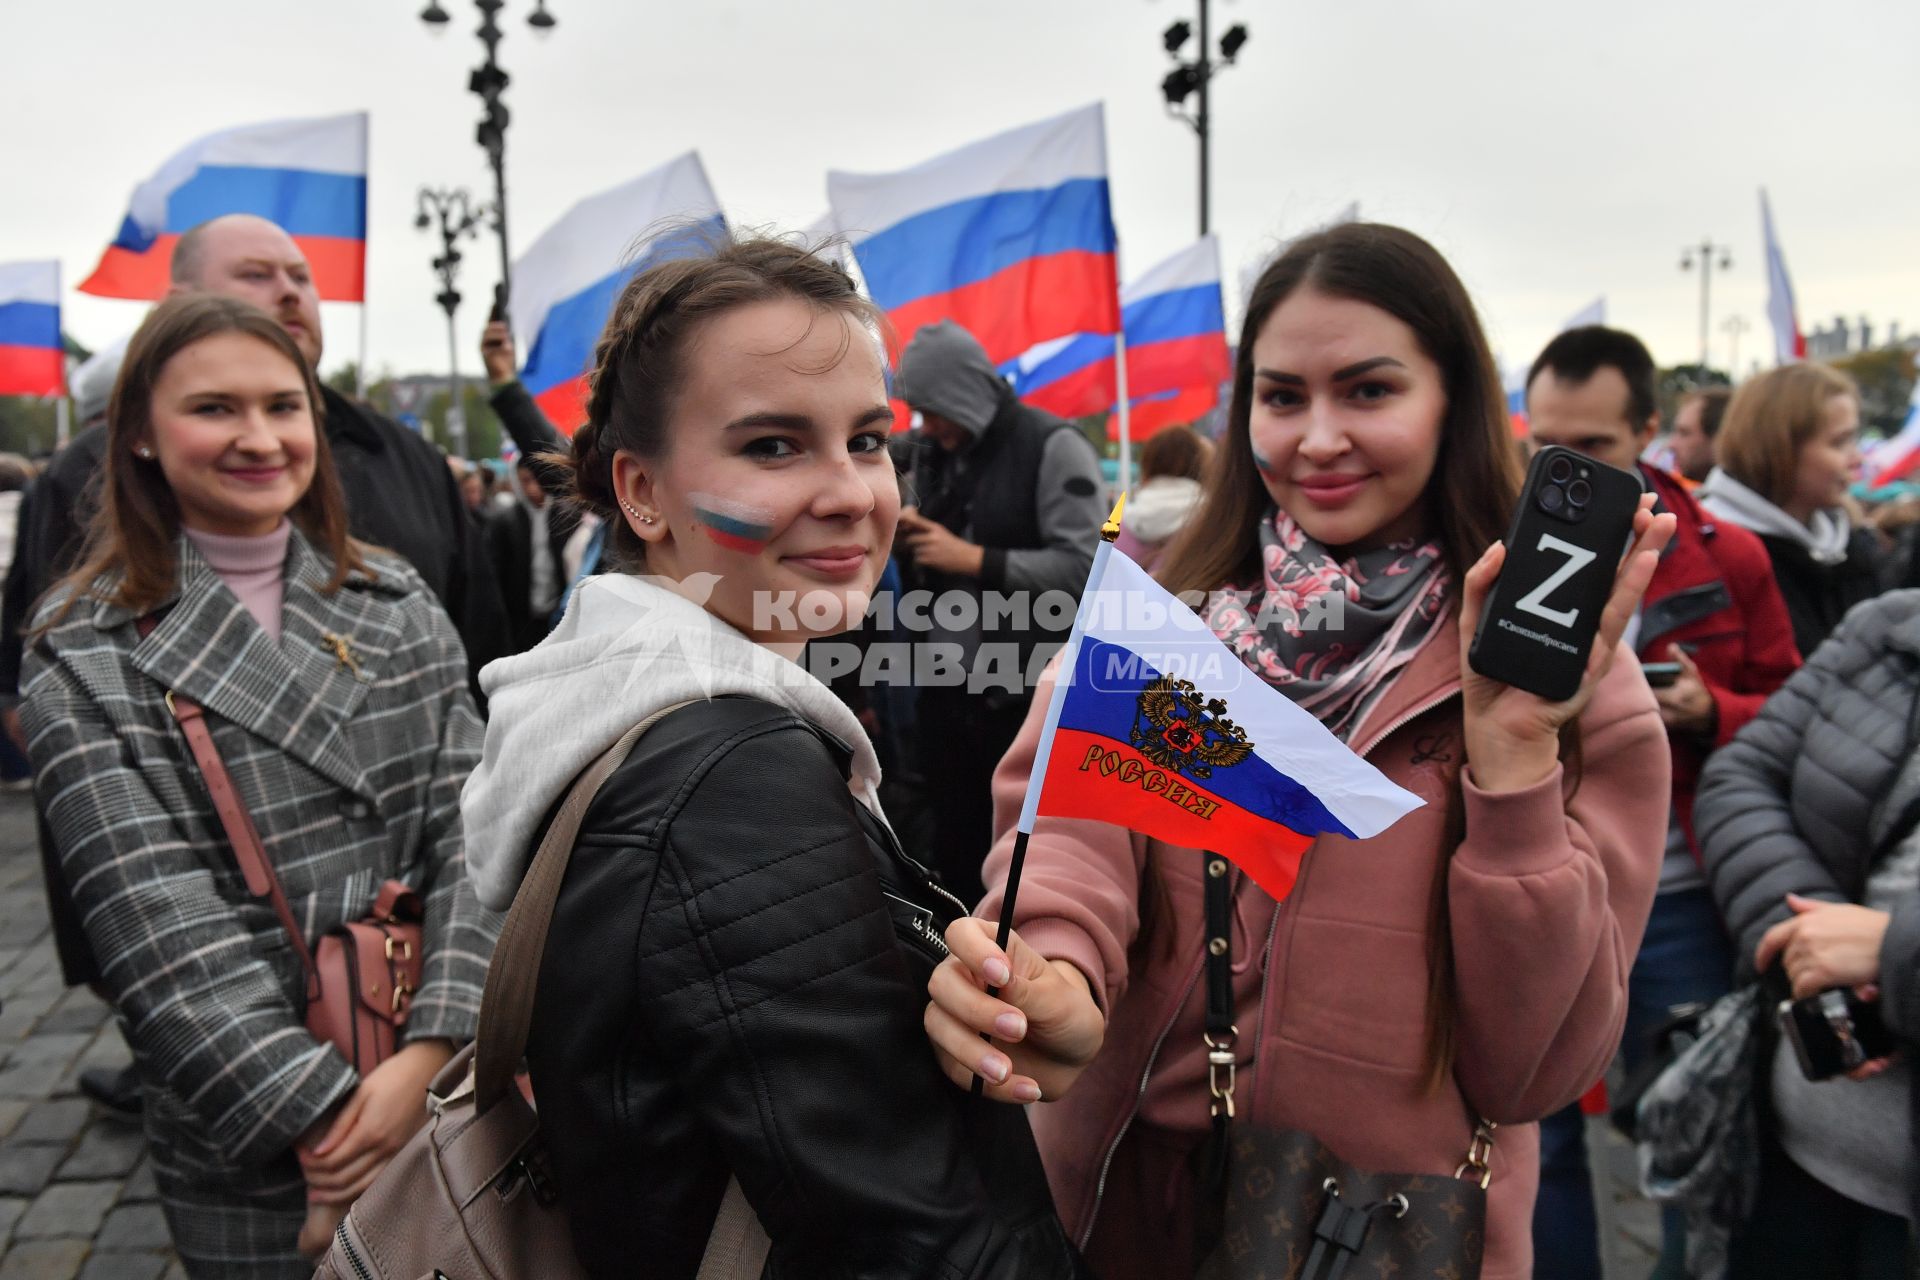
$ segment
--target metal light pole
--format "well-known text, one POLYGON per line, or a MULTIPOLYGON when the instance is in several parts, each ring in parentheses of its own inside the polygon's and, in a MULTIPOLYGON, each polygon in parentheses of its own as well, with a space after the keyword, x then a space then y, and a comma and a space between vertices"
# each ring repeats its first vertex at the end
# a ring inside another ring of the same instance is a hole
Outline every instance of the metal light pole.
MULTIPOLYGON (((504 160, 506 135, 511 116, 501 97, 511 78, 497 63, 497 50, 503 34, 495 18, 505 6, 505 0, 474 0, 482 18, 477 33, 486 51, 485 62, 471 73, 468 88, 481 99, 484 109, 475 137, 487 156, 494 180, 493 227, 497 234, 501 264, 501 280, 495 291, 494 317, 505 318, 511 267, 507 223, 507 204, 504 160)), ((537 35, 546 36, 558 24, 546 8, 546 0, 535 0, 535 11, 527 20, 537 35)), ((436 33, 445 29, 451 17, 437 0, 430 0, 419 16, 436 33)))
POLYGON ((1729 336, 1729 363, 1728 370, 1730 381, 1738 382, 1738 348, 1741 335, 1750 328, 1749 324, 1740 314, 1731 314, 1721 323, 1721 330, 1729 336))
POLYGON ((1176 59, 1176 66, 1162 81, 1161 88, 1171 115, 1192 125, 1199 138, 1199 166, 1198 199, 1200 236, 1210 231, 1210 81, 1220 68, 1232 64, 1249 36, 1244 24, 1235 24, 1221 36, 1218 61, 1211 56, 1210 0, 1198 0, 1198 54, 1193 62, 1179 61, 1179 52, 1194 31, 1185 20, 1174 21, 1163 34, 1163 45, 1169 55, 1176 59), (1197 95, 1197 110, 1191 116, 1182 109, 1187 97, 1197 95))
POLYGON ((417 229, 429 230, 437 218, 442 250, 431 262, 442 286, 435 300, 446 313, 449 339, 449 383, 450 401, 447 421, 453 454, 463 458, 468 456, 455 320, 461 297, 455 286, 462 257, 456 245, 463 238, 474 238, 490 210, 487 205, 474 206, 466 189, 422 188, 418 195, 417 229))
POLYGON ((1717 253, 1719 269, 1726 270, 1732 266, 1729 247, 1717 245, 1705 236, 1700 245, 1683 247, 1680 269, 1684 271, 1692 269, 1697 261, 1700 269, 1701 291, 1700 332, 1700 364, 1702 368, 1710 366, 1709 343, 1710 319, 1710 283, 1717 253))

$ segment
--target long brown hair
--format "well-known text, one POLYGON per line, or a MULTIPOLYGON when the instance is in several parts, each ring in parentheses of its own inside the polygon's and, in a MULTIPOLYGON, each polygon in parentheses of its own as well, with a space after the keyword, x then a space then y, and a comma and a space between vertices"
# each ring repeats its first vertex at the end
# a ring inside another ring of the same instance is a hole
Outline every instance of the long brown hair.
MULTIPOLYGON (((1272 313, 1301 287, 1370 305, 1405 323, 1442 375, 1445 399, 1436 466, 1422 498, 1456 588, 1469 567, 1501 536, 1524 483, 1497 368, 1472 301, 1455 272, 1433 246, 1405 229, 1380 224, 1347 223, 1298 240, 1263 271, 1249 297, 1238 346, 1227 425, 1214 457, 1202 502, 1161 560, 1156 576, 1175 593, 1206 593, 1259 580, 1259 524, 1273 503, 1254 462, 1250 436, 1255 342, 1272 313)), ((1445 843, 1430 894, 1424 1085, 1430 1094, 1443 1086, 1453 1067, 1457 1018, 1447 890, 1450 859, 1464 835, 1464 808, 1456 774, 1444 823, 1445 843)))
POLYGON ((350 538, 344 501, 322 425, 323 405, 316 377, 292 339, 271 317, 249 303, 209 293, 171 297, 152 311, 130 341, 110 401, 101 503, 92 520, 80 564, 54 587, 66 600, 44 626, 59 624, 82 598, 96 598, 142 615, 162 603, 175 588, 178 569, 176 546, 181 527, 180 506, 157 460, 138 458, 134 448, 152 439, 152 393, 167 364, 183 350, 206 339, 228 333, 242 334, 272 346, 301 372, 315 429, 315 463, 312 481, 287 516, 315 548, 329 557, 334 570, 324 589, 336 591, 352 571, 370 572, 358 544, 350 538), (102 578, 114 579, 103 589, 102 578))
POLYGON ((1800 452, 1822 429, 1828 403, 1840 397, 1860 398, 1857 385, 1847 374, 1817 362, 1786 365, 1751 378, 1733 395, 1715 441, 1715 462, 1726 473, 1780 507, 1793 499, 1798 479, 1800 452))

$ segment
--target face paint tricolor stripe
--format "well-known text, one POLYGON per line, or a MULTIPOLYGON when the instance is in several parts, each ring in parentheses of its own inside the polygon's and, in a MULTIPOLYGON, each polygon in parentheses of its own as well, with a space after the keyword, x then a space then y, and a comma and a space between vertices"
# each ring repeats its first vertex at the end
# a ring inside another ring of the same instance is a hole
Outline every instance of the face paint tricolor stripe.
POLYGON ((1258 470, 1269 475, 1274 474, 1273 464, 1256 448, 1252 448, 1252 457, 1258 470))
POLYGON ((703 493, 688 495, 695 517, 713 541, 727 549, 750 554, 763 550, 773 535, 773 514, 765 509, 703 493))

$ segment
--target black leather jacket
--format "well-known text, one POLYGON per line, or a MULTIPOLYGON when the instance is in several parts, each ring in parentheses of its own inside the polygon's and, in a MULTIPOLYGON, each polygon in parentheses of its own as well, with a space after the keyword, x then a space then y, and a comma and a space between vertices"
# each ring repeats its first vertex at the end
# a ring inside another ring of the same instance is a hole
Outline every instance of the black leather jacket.
POLYGON ((693 1277, 730 1174, 736 1175, 773 1242, 766 1277, 1067 1277, 1077 1273, 1021 1110, 967 1097, 939 1073, 922 1027, 926 982, 945 949, 939 937, 961 905, 942 896, 847 790, 848 752, 786 709, 731 696, 673 711, 646 734, 589 808, 560 894, 541 969, 528 1059, 546 1141, 581 1263, 595 1276, 693 1277))

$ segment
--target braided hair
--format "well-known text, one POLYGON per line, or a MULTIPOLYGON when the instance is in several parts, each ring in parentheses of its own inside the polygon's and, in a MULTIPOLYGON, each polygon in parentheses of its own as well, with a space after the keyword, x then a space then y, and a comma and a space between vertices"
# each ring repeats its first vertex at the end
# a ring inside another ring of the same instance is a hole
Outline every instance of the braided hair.
POLYGON ((546 459, 564 474, 567 499, 610 524, 608 547, 611 564, 626 571, 645 567, 644 543, 627 523, 613 486, 612 460, 621 449, 651 460, 663 453, 673 401, 684 380, 683 356, 690 337, 702 324, 736 308, 783 298, 797 299, 822 312, 842 312, 875 329, 884 328, 884 320, 872 302, 862 296, 844 269, 800 244, 764 236, 720 240, 708 253, 663 262, 638 273, 623 287, 596 347, 588 380, 587 421, 574 433, 570 452, 546 459))

